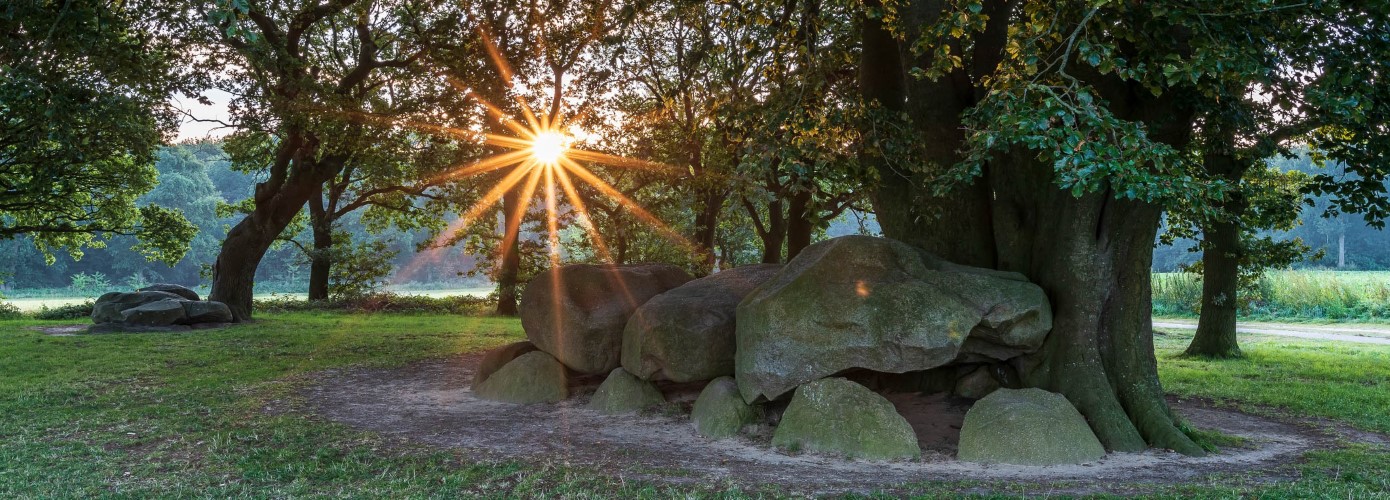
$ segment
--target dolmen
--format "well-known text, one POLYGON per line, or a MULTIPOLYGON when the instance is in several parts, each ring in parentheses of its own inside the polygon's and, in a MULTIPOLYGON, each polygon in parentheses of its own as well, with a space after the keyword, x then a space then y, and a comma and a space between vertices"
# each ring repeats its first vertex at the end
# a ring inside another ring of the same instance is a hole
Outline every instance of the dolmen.
POLYGON ((872 460, 914 459, 922 455, 915 433, 880 389, 943 392, 979 402, 965 416, 959 448, 960 459, 986 463, 1045 465, 1089 462, 1103 457, 1104 451, 1078 411, 1060 394, 1020 387, 1011 360, 1040 350, 1052 327, 1051 307, 1043 290, 1020 274, 958 265, 891 238, 845 236, 813 244, 785 265, 763 264, 731 268, 695 280, 680 267, 664 264, 563 266, 542 272, 527 285, 520 302, 521 322, 528 340, 489 351, 474 379, 475 397, 520 404, 555 402, 569 398, 568 382, 578 376, 604 376, 587 407, 604 415, 639 412, 665 403, 656 382, 707 383, 691 410, 692 431, 711 439, 735 438, 753 423, 775 422, 771 445, 789 452, 809 452, 872 460), (1028 443, 1027 451, 1009 443, 1028 443))
POLYGON ((95 333, 167 331, 181 331, 224 326, 234 319, 229 307, 221 302, 201 300, 197 293, 189 288, 173 284, 156 284, 130 292, 110 292, 99 297, 94 304, 92 315, 93 325, 88 331, 95 333))

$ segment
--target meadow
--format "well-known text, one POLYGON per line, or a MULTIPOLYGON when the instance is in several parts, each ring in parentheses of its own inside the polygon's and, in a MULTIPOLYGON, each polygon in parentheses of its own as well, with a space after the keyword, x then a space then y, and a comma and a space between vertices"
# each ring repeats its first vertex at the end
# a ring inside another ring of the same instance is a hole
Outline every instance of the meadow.
MULTIPOLYGON (((1252 320, 1281 321, 1390 322, 1390 271, 1271 271, 1261 277, 1255 285, 1244 291, 1238 298, 1241 302, 1241 316, 1252 320)), ((1199 278, 1189 273, 1154 273, 1153 278, 1153 303, 1155 317, 1196 317, 1200 311, 1201 283, 1199 278)))
MULTIPOLYGON (((523 338, 516 319, 442 314, 364 314, 295 312, 264 314, 258 323, 193 334, 133 334, 52 336, 33 329, 72 322, 0 320, 0 465, 0 498, 103 497, 449 497, 460 496, 517 497, 735 498, 784 496, 776 485, 708 484, 682 487, 633 481, 578 464, 489 460, 461 450, 432 448, 326 421, 305 411, 300 389, 313 382, 318 371, 357 366, 394 366, 477 351, 523 338)), ((1178 357, 1191 334, 1161 331, 1156 337, 1160 375, 1174 396, 1204 398, 1248 411, 1385 433, 1390 427, 1390 348, 1253 336, 1242 338, 1246 360, 1206 361, 1178 357)), ((1146 492, 1161 496, 1372 497, 1390 492, 1390 451, 1348 441, 1338 448, 1313 452, 1291 466, 1298 478, 1283 482, 1246 481, 1239 476, 1211 475, 1186 484, 1160 486, 1146 492)), ((931 497, 980 490, 980 484, 928 482, 909 486, 909 492, 931 497)), ((1037 492, 1028 485, 1003 486, 1010 494, 1037 492)))

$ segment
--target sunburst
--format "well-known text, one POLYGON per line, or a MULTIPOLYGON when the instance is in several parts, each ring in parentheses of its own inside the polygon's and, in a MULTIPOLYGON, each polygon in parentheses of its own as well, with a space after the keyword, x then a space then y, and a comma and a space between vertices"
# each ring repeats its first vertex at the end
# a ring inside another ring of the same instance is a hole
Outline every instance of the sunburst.
MULTIPOLYGON (((506 194, 520 186, 521 203, 507 219, 513 222, 504 229, 502 244, 498 248, 499 255, 505 255, 518 239, 521 219, 528 213, 535 198, 543 198, 546 215, 547 241, 550 265, 559 266, 561 256, 559 235, 561 195, 586 233, 600 259, 610 263, 614 261, 577 188, 579 182, 619 203, 626 211, 653 228, 670 241, 686 248, 693 248, 692 244, 654 215, 588 168, 583 163, 675 173, 680 170, 661 163, 613 155, 577 147, 559 103, 552 103, 550 114, 537 114, 524 98, 514 91, 512 68, 485 33, 481 38, 507 90, 514 95, 523 119, 516 119, 453 77, 446 78, 454 88, 482 106, 490 118, 512 134, 483 133, 482 137, 485 144, 510 150, 450 169, 444 175, 451 178, 470 177, 510 169, 473 205, 469 208, 440 235, 440 241, 454 238, 472 224, 493 211, 506 194)), ((435 133, 442 132, 458 137, 478 135, 466 131, 426 124, 411 124, 435 133)))

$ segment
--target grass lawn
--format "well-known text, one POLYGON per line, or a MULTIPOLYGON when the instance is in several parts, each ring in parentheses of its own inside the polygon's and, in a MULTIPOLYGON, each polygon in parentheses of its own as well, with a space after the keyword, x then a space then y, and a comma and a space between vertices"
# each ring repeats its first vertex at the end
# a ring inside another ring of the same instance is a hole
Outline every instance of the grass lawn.
MULTIPOLYGON (((775 489, 725 490, 713 485, 692 492, 630 482, 595 471, 554 465, 477 460, 464 451, 429 449, 284 411, 296 407, 303 374, 330 368, 365 364, 385 366, 479 350, 523 337, 516 320, 435 315, 365 315, 298 313, 265 316, 261 322, 231 329, 183 334, 136 334, 64 337, 48 336, 24 327, 62 322, 0 321, 0 497, 225 497, 346 496, 365 497, 542 496, 667 497, 679 494, 736 497, 766 495, 775 489)), ((1211 362, 1175 358, 1190 334, 1175 332, 1158 337, 1160 369, 1168 389, 1178 395, 1215 399, 1247 410, 1326 419, 1371 431, 1390 432, 1390 348, 1259 337, 1244 338, 1248 360, 1211 362)), ((1163 495, 1365 498, 1390 495, 1390 452, 1349 443, 1347 449, 1310 453, 1297 483, 1243 484, 1239 478, 1221 478, 1159 491, 1163 495)), ((954 484, 927 484, 923 494, 949 493, 954 484)))

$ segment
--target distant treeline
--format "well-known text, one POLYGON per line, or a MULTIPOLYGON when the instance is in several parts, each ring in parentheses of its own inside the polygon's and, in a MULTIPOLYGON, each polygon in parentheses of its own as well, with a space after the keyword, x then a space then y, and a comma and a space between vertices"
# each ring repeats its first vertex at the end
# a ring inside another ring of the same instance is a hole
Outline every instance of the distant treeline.
MULTIPOLYGON (((80 290, 139 285, 143 283, 169 282, 193 286, 208 283, 205 270, 214 262, 227 229, 244 215, 231 211, 230 206, 250 197, 258 180, 255 174, 234 170, 219 144, 214 142, 193 142, 166 147, 159 151, 157 165, 159 184, 141 200, 180 211, 200 229, 184 258, 173 266, 148 261, 131 249, 135 238, 123 236, 112 237, 104 248, 86 249, 80 259, 74 259, 63 252, 54 252, 52 265, 47 265, 44 256, 27 236, 0 242, 0 280, 6 290, 71 288, 80 290)), ((458 274, 472 269, 475 260, 454 247, 417 254, 417 245, 428 238, 424 230, 408 231, 388 228, 371 235, 353 213, 343 220, 340 227, 362 240, 379 240, 394 250, 392 283, 450 285, 476 283, 486 279, 462 277, 458 274)), ((257 271, 257 291, 301 291, 306 288, 308 268, 306 257, 298 247, 288 241, 270 250, 257 271)))
MULTIPOLYGON (((1271 233, 1276 240, 1299 238, 1312 249, 1308 258, 1293 265, 1293 269, 1382 270, 1390 270, 1390 233, 1368 226, 1360 215, 1339 214, 1333 217, 1323 217, 1329 205, 1326 197, 1315 198, 1312 206, 1305 205, 1300 215, 1300 224, 1292 231, 1271 233)), ((1200 253, 1188 251, 1195 246, 1194 240, 1177 240, 1173 245, 1158 245, 1155 250, 1152 268, 1157 272, 1172 272, 1199 259, 1200 253)), ((1296 158, 1279 158, 1269 161, 1274 166, 1285 171, 1295 170, 1310 174, 1327 172, 1315 164, 1306 153, 1296 158)), ((1330 164, 1328 168, 1338 168, 1330 164)))

